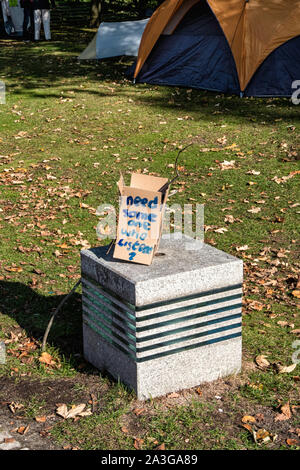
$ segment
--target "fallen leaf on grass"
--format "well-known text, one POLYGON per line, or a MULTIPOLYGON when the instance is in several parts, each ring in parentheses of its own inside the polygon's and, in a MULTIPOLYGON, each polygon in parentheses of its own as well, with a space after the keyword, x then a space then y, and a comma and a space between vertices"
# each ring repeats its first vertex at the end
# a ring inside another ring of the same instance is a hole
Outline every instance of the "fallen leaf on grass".
POLYGON ((289 325, 290 324, 286 321, 277 321, 277 324, 280 326, 284 327, 289 325))
POLYGON ((245 415, 244 417, 243 415, 242 422, 245 423, 252 423, 256 422, 256 418, 250 415, 245 415))
POLYGON ((251 433, 254 440, 256 444, 261 444, 266 443, 271 441, 273 442, 277 439, 277 435, 274 435, 270 433, 270 432, 263 428, 261 428, 257 430, 253 429, 253 428, 250 424, 246 423, 247 424, 243 424, 243 427, 249 431, 251 433))
POLYGON ((26 426, 20 426, 17 430, 18 433, 22 435, 25 435, 28 431, 30 426, 28 425, 26 426))
POLYGON ((163 443, 155 448, 157 449, 155 450, 165 450, 166 448, 164 443, 163 443))
POLYGON ((246 174, 259 175, 260 175, 260 171, 250 170, 246 172, 248 173, 246 174))
POLYGON ((39 356, 39 361, 47 366, 52 367, 57 366, 57 364, 53 358, 49 353, 45 352, 44 351, 40 357, 39 356))
POLYGON ((274 181, 278 184, 285 183, 288 179, 292 178, 296 175, 300 173, 300 171, 298 170, 288 173, 290 174, 286 176, 278 177, 276 176, 272 178, 272 181, 274 181))
POLYGON ((39 417, 35 417, 36 422, 42 423, 46 422, 47 417, 45 416, 41 416, 39 417))
POLYGON ((4 441, 4 443, 11 443, 15 442, 15 439, 13 438, 5 438, 4 441))
POLYGON ((252 207, 251 209, 247 210, 247 212, 252 213, 257 213, 261 211, 261 208, 259 207, 252 207))
POLYGON ((243 245, 245 246, 238 246, 236 247, 236 251, 245 251, 249 249, 248 245, 243 245))
POLYGON ((270 441, 274 442, 277 438, 277 436, 276 434, 274 435, 270 433, 270 432, 263 428, 256 431, 258 432, 254 431, 253 432, 254 441, 258 444, 262 443, 266 443, 270 441))
POLYGON ((296 367, 297 365, 296 363, 289 366, 283 366, 279 363, 278 362, 275 366, 277 370, 278 373, 289 373, 293 371, 296 367))
POLYGON ((255 361, 259 368, 263 370, 269 367, 270 366, 270 362, 265 358, 268 356, 264 355, 260 355, 255 358, 255 361))
POLYGON ((235 219, 236 220, 232 215, 228 214, 224 219, 225 222, 228 223, 234 223, 235 219))
POLYGON ((298 439, 287 439, 286 442, 289 446, 299 446, 300 444, 300 440, 298 439))
POLYGON ((86 406, 85 404, 81 404, 76 406, 72 406, 70 410, 69 411, 67 407, 65 404, 61 404, 56 410, 57 414, 65 419, 74 418, 77 416, 83 417, 85 416, 89 416, 93 413, 89 410, 83 411, 86 406))
POLYGON ((140 450, 141 448, 141 446, 144 442, 144 440, 139 438, 135 438, 134 445, 134 446, 136 450, 140 450))
POLYGON ((291 433, 295 433, 299 438, 300 436, 300 428, 293 428, 289 429, 290 434, 291 433))
POLYGON ((221 170, 226 170, 233 169, 237 168, 235 166, 235 161, 233 160, 229 161, 225 160, 224 161, 219 163, 221 170))
POLYGON ((146 411, 145 408, 137 408, 133 410, 134 414, 137 416, 139 416, 140 415, 146 411))
POLYGON ((14 402, 11 402, 8 406, 10 410, 13 414, 17 411, 16 410, 23 408, 24 406, 23 404, 19 404, 14 402))
POLYGON ((290 419, 291 417, 292 416, 290 406, 288 401, 287 403, 283 405, 280 407, 281 413, 275 417, 275 422, 278 421, 284 421, 290 419))
POLYGON ((56 410, 56 413, 60 416, 64 418, 68 417, 67 416, 68 410, 66 405, 64 404, 60 405, 56 410))
POLYGON ((249 304, 249 308, 252 310, 259 311, 263 310, 264 306, 261 302, 254 300, 248 299, 250 300, 247 300, 249 304))
POLYGON ((10 266, 12 267, 5 267, 4 269, 9 272, 15 272, 19 273, 23 271, 24 270, 20 267, 14 266, 10 266))

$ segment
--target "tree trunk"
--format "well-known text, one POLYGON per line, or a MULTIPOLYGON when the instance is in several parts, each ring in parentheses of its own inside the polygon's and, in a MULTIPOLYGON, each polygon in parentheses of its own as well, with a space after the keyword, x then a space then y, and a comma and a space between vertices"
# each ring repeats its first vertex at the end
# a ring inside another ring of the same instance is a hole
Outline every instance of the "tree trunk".
POLYGON ((100 0, 91 0, 90 9, 90 24, 89 22, 90 27, 99 27, 100 23, 100 15, 102 7, 102 1, 100 0))

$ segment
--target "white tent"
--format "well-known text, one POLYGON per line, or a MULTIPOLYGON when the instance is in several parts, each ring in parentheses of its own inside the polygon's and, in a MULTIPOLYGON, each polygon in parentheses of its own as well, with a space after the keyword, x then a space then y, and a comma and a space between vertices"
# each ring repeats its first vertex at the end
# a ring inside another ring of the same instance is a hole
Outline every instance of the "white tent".
POLYGON ((23 35, 23 26, 24 10, 20 6, 20 0, 1 0, 2 12, 6 33, 10 35, 12 33, 19 35, 23 35))
POLYGON ((149 18, 136 21, 114 22, 105 22, 101 23, 97 32, 92 41, 83 52, 79 55, 78 59, 82 60, 87 59, 101 59, 125 55, 132 56, 137 56, 141 38, 149 18))

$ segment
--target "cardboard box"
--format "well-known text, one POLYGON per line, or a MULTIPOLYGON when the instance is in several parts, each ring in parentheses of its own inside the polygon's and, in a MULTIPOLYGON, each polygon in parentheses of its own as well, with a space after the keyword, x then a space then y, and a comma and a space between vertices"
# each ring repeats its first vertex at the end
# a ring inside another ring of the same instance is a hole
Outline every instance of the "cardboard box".
POLYGON ((168 195, 168 179, 136 173, 131 173, 131 179, 130 186, 126 186, 122 174, 118 183, 120 195, 120 207, 116 241, 113 257, 146 265, 150 265, 158 248, 162 230, 163 213, 168 195))

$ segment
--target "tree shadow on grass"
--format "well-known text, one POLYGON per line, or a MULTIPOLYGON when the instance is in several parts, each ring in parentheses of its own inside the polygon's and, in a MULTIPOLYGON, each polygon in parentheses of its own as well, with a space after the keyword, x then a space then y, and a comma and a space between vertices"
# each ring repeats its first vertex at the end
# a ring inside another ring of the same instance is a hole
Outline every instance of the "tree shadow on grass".
MULTIPOLYGON (((0 312, 14 320, 26 333, 28 337, 41 341, 45 331, 51 315, 55 310, 65 295, 52 295, 50 291, 48 296, 39 294, 27 285, 17 282, 0 281, 0 312)), ((59 350, 60 355, 71 361, 73 366, 76 368, 82 360, 83 349, 82 338, 82 322, 81 295, 76 291, 67 301, 55 319, 48 337, 48 343, 59 350)), ((12 329, 10 320, 6 329, 4 320, 4 330, 8 332, 12 329)))
POLYGON ((100 87, 104 85, 110 86, 115 89, 113 94, 125 98, 134 98, 141 106, 153 108, 159 110, 174 111, 176 115, 193 113, 193 119, 219 122, 224 118, 234 123, 247 122, 272 124, 281 119, 299 122, 299 107, 293 105, 289 99, 280 98, 254 99, 227 95, 201 90, 193 90, 192 93, 185 88, 141 84, 129 86, 127 70, 134 63, 134 58, 126 57, 113 58, 99 61, 78 61, 77 57, 93 37, 94 31, 81 28, 70 27, 62 31, 54 31, 53 40, 49 43, 42 43, 35 44, 18 41, 0 41, 0 59, 1 79, 5 81, 7 76, 7 90, 14 96, 25 96, 39 99, 62 98, 62 92, 74 92, 78 95, 89 94, 98 99, 111 95, 111 91, 100 87), (2 48, 3 43, 8 46, 2 48))

